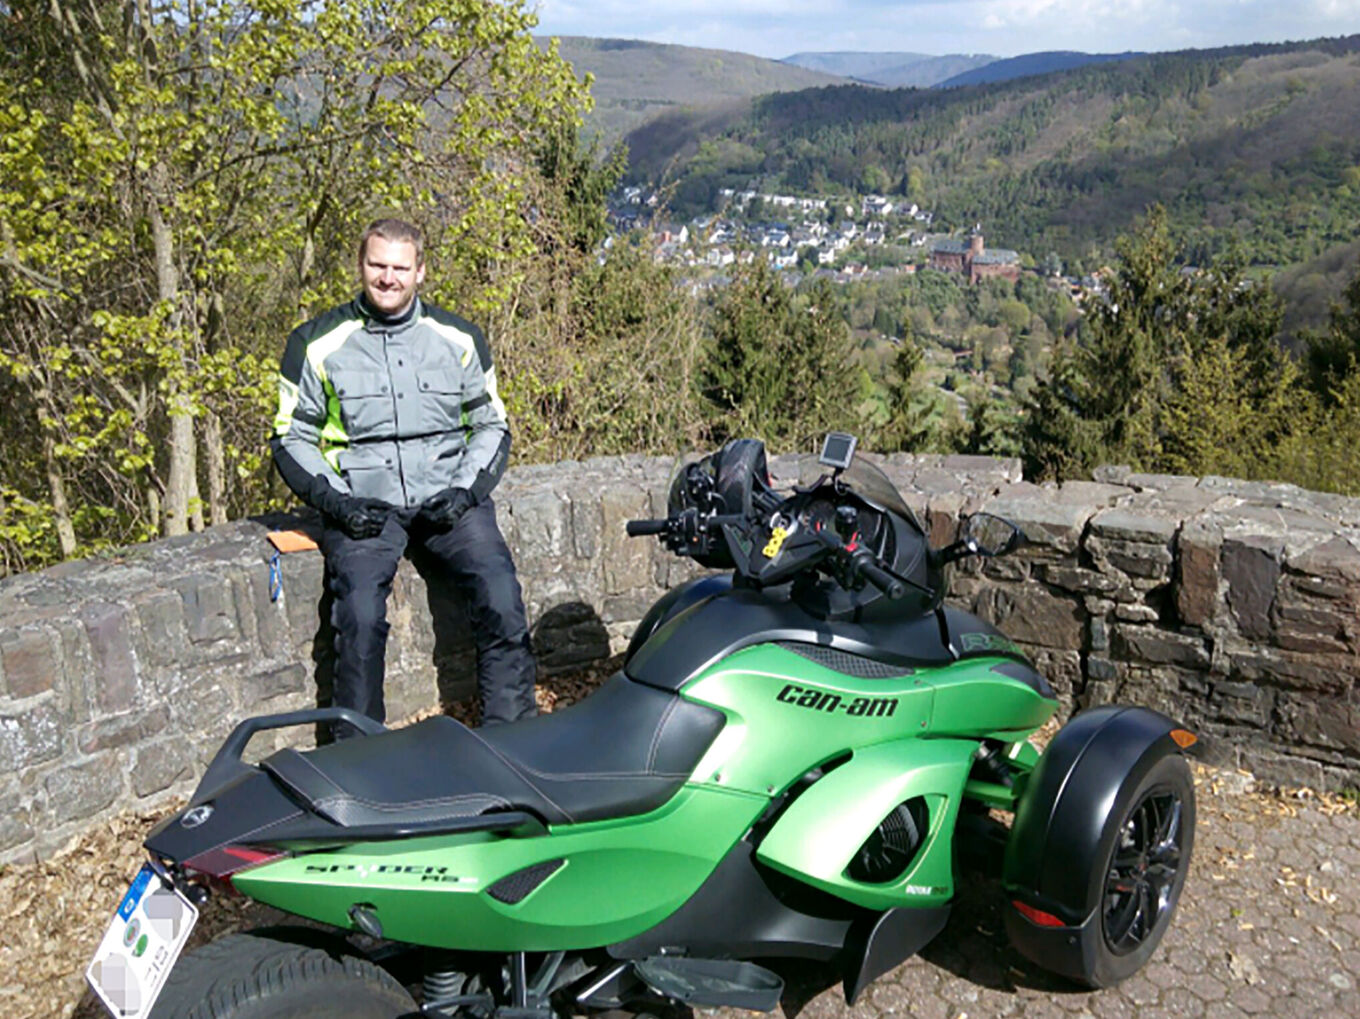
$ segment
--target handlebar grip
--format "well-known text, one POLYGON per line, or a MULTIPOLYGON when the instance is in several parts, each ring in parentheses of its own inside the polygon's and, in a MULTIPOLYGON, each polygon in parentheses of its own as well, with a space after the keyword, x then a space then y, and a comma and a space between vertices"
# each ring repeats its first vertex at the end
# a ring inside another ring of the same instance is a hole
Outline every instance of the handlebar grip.
POLYGON ((666 533, 670 525, 668 519, 638 519, 627 521, 626 526, 626 532, 628 536, 634 536, 657 535, 666 533))
POLYGON ((727 525, 740 525, 746 521, 746 517, 742 514, 722 514, 720 515, 714 515, 704 519, 703 523, 706 528, 710 530, 727 525))
POLYGON ((906 584, 901 581, 876 564, 865 560, 858 560, 858 567, 863 576, 875 587, 891 599, 895 600, 901 598, 906 592, 906 584))

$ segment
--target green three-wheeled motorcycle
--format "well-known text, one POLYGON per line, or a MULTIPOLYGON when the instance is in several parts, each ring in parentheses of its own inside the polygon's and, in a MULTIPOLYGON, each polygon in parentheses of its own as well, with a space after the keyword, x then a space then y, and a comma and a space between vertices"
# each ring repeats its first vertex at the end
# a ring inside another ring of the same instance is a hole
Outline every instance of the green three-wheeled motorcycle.
POLYGON ((1053 691, 1014 644, 978 618, 942 605, 944 565, 967 555, 1004 555, 1021 540, 1012 524, 980 513, 967 520, 958 543, 935 551, 893 485, 841 435, 832 435, 789 490, 772 488, 761 443, 743 439, 676 471, 666 519, 630 522, 630 534, 656 534, 675 553, 721 570, 667 593, 642 620, 620 672, 578 705, 534 720, 474 731, 444 716, 392 731, 341 708, 246 720, 219 750, 187 808, 159 824, 145 842, 149 855, 89 967, 90 983, 114 1015, 167 1017, 432 1016, 519 1019, 658 1010, 675 1003, 773 1010, 784 986, 768 961, 809 958, 839 968, 848 1000, 930 941, 947 923, 961 853, 996 860, 1007 898, 1007 929, 1017 949, 1044 967, 1092 987, 1112 984, 1143 966, 1169 925, 1190 862, 1194 793, 1183 751, 1195 738, 1153 710, 1110 705, 1076 715, 1039 755, 1027 740, 1059 707, 1053 691), (306 920, 292 926, 231 935, 176 959, 198 912, 213 894, 236 892, 306 920), (253 732, 344 717, 365 734, 310 751, 280 750, 251 767, 240 756, 253 732))

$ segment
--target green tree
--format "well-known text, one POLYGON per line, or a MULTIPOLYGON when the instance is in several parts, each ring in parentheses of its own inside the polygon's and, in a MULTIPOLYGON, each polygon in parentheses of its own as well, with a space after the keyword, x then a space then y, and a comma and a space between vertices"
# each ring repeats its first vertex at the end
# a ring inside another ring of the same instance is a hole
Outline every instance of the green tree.
POLYGON ((712 344, 702 371, 703 393, 716 413, 713 428, 718 440, 747 435, 771 436, 780 430, 787 377, 788 336, 787 327, 793 316, 792 294, 764 260, 759 259, 739 268, 715 309, 712 344))
POLYGON ((882 452, 900 451, 921 452, 931 447, 934 436, 934 422, 939 412, 939 396, 921 381, 920 376, 924 358, 921 350, 912 336, 907 335, 897 344, 883 384, 886 419, 875 433, 875 447, 882 452))
POLYGON ((1287 409, 1297 390, 1296 373, 1275 340, 1281 321, 1281 306, 1269 288, 1245 280, 1241 264, 1226 256, 1204 270, 1181 269, 1163 210, 1154 207, 1135 235, 1119 240, 1119 261, 1107 281, 1108 291, 1091 309, 1080 342, 1062 344, 1055 353, 1048 378, 1035 387, 1027 410, 1024 449, 1031 473, 1044 477, 1076 477, 1100 463, 1127 463, 1141 469, 1202 473, 1240 464, 1239 473, 1252 477, 1271 470, 1274 450, 1298 420, 1287 409))
MULTIPOLYGON (((567 66, 529 37, 533 16, 517 5, 471 0, 354 0, 302 9, 271 2, 16 2, 0 7, 0 33, 8 60, 0 69, 0 370, 23 392, 37 453, 14 457, 9 436, 0 437, 2 514, 24 505, 42 506, 54 519, 50 542, 24 544, 23 562, 37 562, 109 543, 186 530, 260 506, 265 495, 263 436, 272 368, 288 324, 350 290, 357 226, 381 210, 396 210, 427 225, 434 292, 483 313, 508 299, 531 245, 526 184, 538 141, 579 114, 585 94, 567 66)), ((12 515, 0 527, 23 527, 12 515)))
POLYGON ((1288 358, 1281 356, 1265 376, 1246 347, 1232 345, 1224 333, 1209 335, 1175 358, 1176 383, 1162 409, 1162 454, 1155 467, 1182 474, 1216 474, 1233 477, 1277 476, 1281 465, 1275 460, 1279 446, 1299 420, 1297 400, 1297 370, 1288 358))
POLYGON ((1161 452, 1156 417, 1165 392, 1164 352, 1172 345, 1171 334, 1182 327, 1189 283, 1174 263, 1175 251, 1163 209, 1154 208, 1134 236, 1120 239, 1116 246, 1120 258, 1114 275, 1106 279, 1108 293, 1089 302, 1084 343, 1063 346, 1056 354, 1049 379, 1036 390, 1025 447, 1031 465, 1043 472, 1061 465, 1070 470, 1074 463, 1086 470, 1102 461, 1150 466, 1161 452))
POLYGON ((1337 301, 1331 305, 1329 327, 1326 333, 1307 335, 1307 360, 1310 384, 1315 392, 1328 404, 1360 359, 1360 270, 1343 290, 1344 305, 1337 301))
POLYGON ((1275 476, 1310 489, 1336 492, 1352 496, 1360 495, 1360 365, 1353 365, 1329 393, 1325 405, 1320 398, 1310 398, 1310 391, 1304 390, 1304 399, 1297 399, 1288 410, 1299 425, 1276 447, 1275 461, 1279 468, 1275 476))
POLYGON ((519 456, 535 460, 578 458, 593 454, 669 451, 702 442, 701 406, 695 388, 701 338, 693 300, 678 287, 671 269, 656 263, 643 237, 617 238, 605 245, 605 197, 618 182, 625 164, 622 150, 601 162, 594 146, 583 146, 576 132, 563 130, 547 138, 539 158, 540 173, 534 185, 533 256, 519 262, 520 273, 511 297, 490 319, 490 339, 496 351, 519 456))
POLYGON ((712 343, 702 371, 702 390, 712 409, 711 426, 715 440, 744 436, 761 437, 775 449, 807 449, 829 430, 857 430, 857 409, 863 394, 862 376, 848 327, 838 311, 836 296, 829 283, 820 281, 797 299, 767 262, 758 258, 740 269, 715 309, 712 343))
POLYGON ((888 190, 892 181, 885 170, 877 164, 869 164, 864 168, 860 180, 860 185, 863 191, 873 194, 880 194, 888 190))
POLYGON ((961 451, 969 454, 1008 457, 1019 456, 1022 450, 1021 422, 1017 409, 1011 401, 999 399, 982 391, 968 401, 968 429, 961 451))

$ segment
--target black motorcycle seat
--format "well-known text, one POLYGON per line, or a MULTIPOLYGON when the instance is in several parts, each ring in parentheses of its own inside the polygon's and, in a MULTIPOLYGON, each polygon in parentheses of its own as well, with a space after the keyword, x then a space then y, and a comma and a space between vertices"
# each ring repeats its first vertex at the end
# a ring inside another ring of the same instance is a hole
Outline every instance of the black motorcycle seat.
POLYGON ((619 673, 588 698, 567 709, 517 723, 474 731, 443 715, 379 735, 350 739, 308 752, 280 749, 260 765, 309 810, 344 827, 416 824, 509 811, 527 811, 549 824, 565 824, 645 813, 665 803, 681 787, 724 723, 722 713, 631 681, 619 673))

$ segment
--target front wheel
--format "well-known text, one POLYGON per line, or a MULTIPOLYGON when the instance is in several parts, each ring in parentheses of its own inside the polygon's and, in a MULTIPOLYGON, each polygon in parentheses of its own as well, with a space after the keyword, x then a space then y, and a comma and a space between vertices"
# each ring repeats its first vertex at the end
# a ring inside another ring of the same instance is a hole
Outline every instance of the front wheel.
POLYGON ((420 1011, 409 994, 389 973, 365 959, 347 952, 342 941, 323 946, 312 930, 285 928, 225 936, 187 955, 175 965, 150 1019, 393 1019, 420 1011))
POLYGON ((1046 774, 1042 759, 1019 806, 1007 848, 1005 883, 1012 907, 1005 912, 1007 930, 1014 948, 1042 967, 1089 987, 1108 987, 1136 973, 1151 957, 1170 925, 1188 873, 1193 845, 1195 817, 1194 787, 1187 761, 1171 746, 1161 746, 1149 722, 1149 744, 1140 747, 1136 725, 1106 725, 1113 713, 1081 727, 1081 715, 1069 725, 1076 738, 1062 746, 1062 731, 1046 753, 1052 766, 1046 774), (1092 738, 1093 727, 1105 726, 1092 738))
POLYGON ((1146 963, 1168 928, 1186 879, 1193 845, 1195 810, 1193 783, 1188 766, 1180 755, 1170 755, 1159 760, 1134 790, 1124 811, 1112 816, 1101 841, 1103 857, 1094 878, 1103 882, 1099 912, 1099 939, 1090 981, 1097 986, 1108 986, 1133 974, 1146 963))

